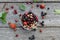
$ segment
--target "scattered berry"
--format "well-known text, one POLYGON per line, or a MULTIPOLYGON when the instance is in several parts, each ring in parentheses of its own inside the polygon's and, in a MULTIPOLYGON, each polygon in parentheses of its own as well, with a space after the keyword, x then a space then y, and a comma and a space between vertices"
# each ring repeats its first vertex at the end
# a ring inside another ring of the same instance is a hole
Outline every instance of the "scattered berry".
POLYGON ((44 16, 48 14, 46 13, 45 11, 44 16))
POLYGON ((30 4, 33 4, 33 2, 30 2, 30 4))
POLYGON ((29 40, 35 40, 35 36, 33 34, 30 38, 29 36, 29 40))
POLYGON ((42 29, 40 29, 40 32, 42 32, 42 29))
POLYGON ((37 7, 39 7, 38 3, 36 6, 37 7))
POLYGON ((23 16, 21 14, 18 16, 23 16))
POLYGON ((15 21, 16 22, 18 22, 17 18, 15 21))
POLYGON ((44 23, 44 21, 41 22, 44 23))
POLYGON ((17 14, 17 10, 14 10, 14 14, 17 14))
POLYGON ((9 8, 7 8, 6 7, 5 12, 8 13, 9 8))
POLYGON ((42 12, 41 10, 41 16, 45 15, 44 14, 43 10, 42 12))
POLYGON ((44 16, 42 16, 42 19, 44 19, 44 16))
POLYGON ((29 37, 29 40, 32 38, 30 37, 29 37))
POLYGON ((49 8, 48 6, 47 10, 51 9, 49 8))
POLYGON ((8 8, 4 9, 7 11, 10 9, 8 8))
POLYGON ((19 35, 17 33, 15 37, 18 37, 19 35))
POLYGON ((15 6, 11 6, 12 10, 14 7, 15 6))
POLYGON ((29 4, 29 2, 26 2, 26 4, 29 4))
POLYGON ((41 9, 44 9, 45 7, 44 3, 43 5, 42 3, 40 6, 41 9))
POLYGON ((35 37, 36 36, 32 35, 32 39, 35 39, 35 37))
POLYGON ((16 24, 12 23, 9 24, 9 25, 12 29, 16 29, 16 24))

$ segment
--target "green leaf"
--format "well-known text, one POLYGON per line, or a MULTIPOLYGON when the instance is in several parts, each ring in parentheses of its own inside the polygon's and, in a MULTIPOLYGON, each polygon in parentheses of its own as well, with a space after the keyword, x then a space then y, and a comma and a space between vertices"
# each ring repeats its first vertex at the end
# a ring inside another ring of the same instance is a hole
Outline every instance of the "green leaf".
POLYGON ((2 13, 2 17, 0 18, 5 19, 7 15, 7 14, 8 13, 4 12, 2 13))
POLYGON ((22 4, 18 7, 22 10, 25 11, 26 9, 25 5, 22 4))
POLYGON ((5 18, 3 21, 3 19, 1 20, 4 25, 6 22, 5 18))
POLYGON ((33 2, 37 2, 37 0, 33 0, 33 2))
POLYGON ((4 12, 3 11, 2 16, 0 19, 1 19, 3 24, 7 23, 6 22, 6 18, 7 14, 8 13, 4 12))
POLYGON ((60 9, 56 9, 54 10, 55 14, 60 14, 60 9))

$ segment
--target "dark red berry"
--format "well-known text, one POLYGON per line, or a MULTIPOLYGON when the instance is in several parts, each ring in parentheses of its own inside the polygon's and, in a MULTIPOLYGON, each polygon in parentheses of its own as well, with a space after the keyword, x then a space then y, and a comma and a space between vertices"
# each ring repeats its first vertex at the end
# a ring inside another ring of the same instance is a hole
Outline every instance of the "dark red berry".
POLYGON ((14 10, 14 14, 17 14, 17 10, 14 10))
POLYGON ((39 7, 38 3, 36 6, 37 7, 39 7))
POLYGON ((42 29, 40 29, 40 32, 42 32, 42 29))
POLYGON ((7 11, 10 9, 8 8, 4 9, 7 11))
POLYGON ((15 21, 16 22, 18 22, 17 18, 15 21))
POLYGON ((21 16, 21 15, 22 14, 18 15, 21 16))
POLYGON ((42 19, 44 19, 44 16, 42 16, 42 19))
POLYGON ((15 7, 11 6, 12 9, 15 7))
POLYGON ((29 2, 26 2, 26 4, 29 4, 29 2))
POLYGON ((30 4, 33 4, 33 2, 30 2, 30 4))
POLYGON ((17 33, 15 37, 18 37, 19 35, 17 33))

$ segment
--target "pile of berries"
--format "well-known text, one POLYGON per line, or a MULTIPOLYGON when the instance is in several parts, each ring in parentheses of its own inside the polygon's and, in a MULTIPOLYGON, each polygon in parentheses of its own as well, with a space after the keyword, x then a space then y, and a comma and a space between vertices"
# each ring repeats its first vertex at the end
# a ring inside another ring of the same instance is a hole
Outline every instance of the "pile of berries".
POLYGON ((22 20, 23 27, 27 29, 28 30, 37 28, 36 27, 36 23, 38 22, 38 18, 34 13, 30 12, 27 13, 22 15, 21 22, 22 20))

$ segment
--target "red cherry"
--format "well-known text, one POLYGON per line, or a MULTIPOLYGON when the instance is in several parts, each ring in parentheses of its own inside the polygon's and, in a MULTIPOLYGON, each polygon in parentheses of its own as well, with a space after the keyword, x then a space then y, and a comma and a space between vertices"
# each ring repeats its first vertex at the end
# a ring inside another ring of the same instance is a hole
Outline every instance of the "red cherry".
POLYGON ((9 24, 10 28, 15 29, 16 29, 16 24, 15 23, 11 23, 9 24))
POLYGON ((27 22, 24 22, 24 25, 27 25, 27 22))
POLYGON ((14 14, 17 14, 17 10, 14 10, 14 14))
POLYGON ((15 6, 11 6, 12 10, 14 7, 15 6))
POLYGON ((40 6, 41 9, 44 9, 45 7, 44 3, 43 5, 42 3, 40 6))
POLYGON ((38 22, 38 17, 36 15, 36 19, 38 22))

